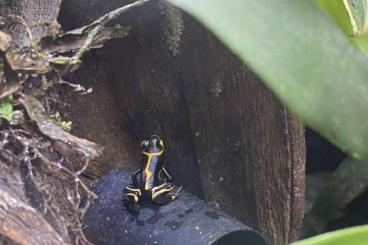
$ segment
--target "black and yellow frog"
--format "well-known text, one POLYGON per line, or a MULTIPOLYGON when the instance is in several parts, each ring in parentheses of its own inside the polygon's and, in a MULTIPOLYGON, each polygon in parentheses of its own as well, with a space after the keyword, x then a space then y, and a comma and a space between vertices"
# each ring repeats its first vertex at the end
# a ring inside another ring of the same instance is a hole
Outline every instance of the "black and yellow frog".
POLYGON ((142 141, 141 146, 143 156, 142 165, 131 175, 132 181, 130 186, 124 188, 123 193, 123 198, 125 205, 130 211, 134 212, 138 211, 140 201, 143 199, 147 199, 159 204, 167 204, 175 200, 179 195, 181 188, 173 183, 171 177, 165 168, 163 162, 164 144, 160 137, 152 134, 148 139, 142 141))

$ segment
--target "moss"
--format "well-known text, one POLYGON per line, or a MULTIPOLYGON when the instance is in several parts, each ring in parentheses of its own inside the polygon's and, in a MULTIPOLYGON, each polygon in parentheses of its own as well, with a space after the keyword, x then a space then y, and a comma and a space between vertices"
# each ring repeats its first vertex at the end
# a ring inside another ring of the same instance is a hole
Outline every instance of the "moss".
POLYGON ((70 131, 71 131, 72 126, 72 122, 70 121, 64 121, 61 116, 59 112, 54 113, 56 114, 50 115, 50 118, 54 120, 57 124, 65 130, 69 132, 70 131))
POLYGON ((182 13, 180 10, 169 3, 165 1, 160 1, 159 6, 162 14, 164 15, 165 19, 163 22, 162 26, 164 34, 164 40, 169 49, 175 57, 179 52, 180 50, 181 35, 182 36, 184 29, 184 25, 182 17, 182 13))

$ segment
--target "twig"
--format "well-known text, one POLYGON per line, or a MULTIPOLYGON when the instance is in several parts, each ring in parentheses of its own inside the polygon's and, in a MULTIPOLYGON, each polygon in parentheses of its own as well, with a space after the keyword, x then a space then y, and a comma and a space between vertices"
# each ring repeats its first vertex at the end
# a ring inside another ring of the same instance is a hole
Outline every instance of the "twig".
POLYGON ((60 141, 68 145, 73 147, 84 154, 87 159, 94 159, 100 157, 102 154, 103 148, 95 143, 85 139, 79 138, 65 131, 52 120, 48 116, 45 110, 40 102, 35 98, 31 96, 23 95, 19 100, 25 108, 30 118, 35 121, 39 129, 43 134, 56 141, 60 141))
POLYGON ((52 165, 58 169, 58 171, 62 170, 63 171, 74 178, 75 182, 80 184, 80 185, 85 192, 94 198, 97 198, 97 195, 93 192, 89 190, 89 189, 78 176, 75 175, 72 171, 65 167, 60 164, 60 163, 52 161, 45 157, 38 149, 34 149, 35 152, 40 159, 49 164, 52 165))
MULTIPOLYGON (((0 131, 0 155, 2 159, 6 159, 7 164, 3 164, 4 160, 0 161, 3 169, 8 167, 11 162, 13 170, 20 167, 21 163, 28 168, 27 175, 24 180, 30 181, 26 183, 36 189, 34 191, 41 194, 41 198, 39 201, 39 210, 42 215, 46 215, 57 222, 56 225, 60 225, 64 231, 69 230, 74 235, 74 239, 80 244, 86 245, 91 244, 84 235, 82 229, 81 220, 91 202, 97 196, 88 187, 79 176, 78 176, 70 169, 62 163, 62 158, 54 159, 52 155, 46 155, 50 153, 50 149, 43 153, 42 149, 46 146, 43 141, 43 137, 39 138, 38 135, 30 133, 21 129, 8 128, 0 131), (60 190, 60 182, 66 185, 60 190), (9 148, 7 144, 12 144, 13 148, 9 148), (65 198, 66 193, 69 198, 65 198)), ((11 183, 12 186, 20 183, 11 183)), ((53 221, 46 220, 52 223, 53 221)))
POLYGON ((123 13, 135 7, 141 6, 142 5, 151 0, 139 0, 135 2, 124 6, 109 12, 98 19, 88 26, 95 26, 89 33, 86 39, 86 40, 79 50, 75 53, 75 55, 69 58, 69 57, 60 56, 51 59, 50 62, 54 62, 61 59, 65 62, 70 65, 74 65, 80 63, 80 61, 84 54, 92 47, 93 43, 94 40, 104 26, 109 22, 116 18, 123 13))
POLYGON ((78 51, 73 58, 76 59, 80 60, 86 51, 88 51, 90 48, 94 39, 97 35, 103 26, 105 26, 107 23, 116 18, 123 13, 135 7, 140 6, 149 1, 151 0, 140 0, 130 4, 126 5, 110 12, 101 17, 92 24, 97 26, 93 28, 93 29, 89 34, 84 44, 78 51))

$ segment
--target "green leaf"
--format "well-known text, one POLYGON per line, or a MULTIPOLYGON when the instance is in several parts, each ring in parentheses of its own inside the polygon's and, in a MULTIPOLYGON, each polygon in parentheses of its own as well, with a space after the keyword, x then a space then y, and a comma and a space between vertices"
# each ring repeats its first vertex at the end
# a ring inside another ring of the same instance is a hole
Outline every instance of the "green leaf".
POLYGON ((351 228, 339 230, 338 231, 330 232, 317 236, 308 239, 302 240, 292 244, 293 245, 366 245, 368 240, 368 224, 363 226, 359 226, 351 228))
POLYGON ((196 17, 210 29, 251 67, 266 83, 271 90, 298 116, 307 124, 319 132, 343 150, 349 152, 354 156, 368 158, 368 126, 366 122, 368 118, 368 57, 352 46, 346 37, 314 1, 288 0, 273 1, 265 0, 252 0, 248 1, 240 0, 168 0, 187 11, 196 17))
POLYGON ((349 17, 349 20, 353 30, 353 36, 360 36, 367 32, 368 26, 368 17, 367 12, 368 0, 344 0, 342 1, 347 12, 349 17))
POLYGON ((352 4, 353 0, 334 1, 317 0, 318 3, 323 10, 333 19, 346 35, 348 37, 352 44, 359 48, 362 52, 368 53, 368 15, 367 10, 368 0, 354 0, 358 4, 352 4))
POLYGON ((344 32, 350 36, 354 36, 355 37, 364 35, 368 30, 368 16, 367 14, 368 0, 345 0, 335 1, 317 0, 317 2, 338 24, 342 28, 344 32))
POLYGON ((349 36, 353 36, 354 32, 353 27, 350 20, 348 12, 346 9, 343 1, 333 1, 317 0, 317 2, 322 9, 334 20, 343 31, 345 33, 349 36))
POLYGON ((5 119, 9 121, 11 121, 12 118, 13 108, 12 102, 13 100, 11 95, 10 95, 0 100, 0 117, 5 119))

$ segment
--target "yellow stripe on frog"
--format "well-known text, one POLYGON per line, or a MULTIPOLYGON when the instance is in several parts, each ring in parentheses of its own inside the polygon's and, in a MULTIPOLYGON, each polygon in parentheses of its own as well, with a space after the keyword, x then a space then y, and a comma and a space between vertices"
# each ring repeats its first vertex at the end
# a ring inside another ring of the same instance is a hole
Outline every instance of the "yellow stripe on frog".
POLYGON ((138 202, 139 198, 136 194, 130 193, 124 195, 128 196, 132 196, 134 200, 134 202, 138 202))
POLYGON ((128 187, 126 187, 124 188, 130 191, 138 193, 139 196, 141 196, 141 190, 139 189, 128 187))
POLYGON ((172 191, 175 187, 176 186, 172 186, 164 189, 162 189, 152 194, 152 198, 153 200, 158 196, 163 193, 172 191))
POLYGON ((152 175, 153 173, 149 170, 150 166, 152 157, 157 156, 159 156, 163 154, 163 150, 162 150, 158 152, 148 152, 142 151, 143 154, 147 156, 147 161, 146 166, 144 170, 146 177, 145 190, 147 190, 149 189, 148 180, 152 175))

